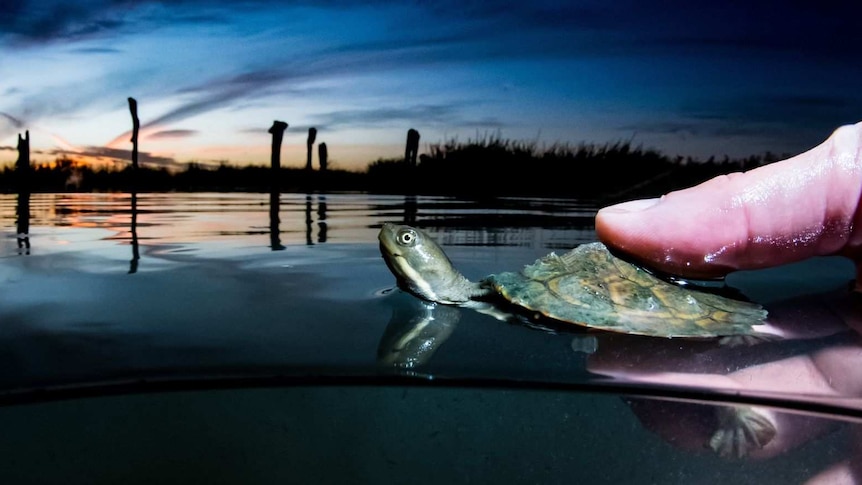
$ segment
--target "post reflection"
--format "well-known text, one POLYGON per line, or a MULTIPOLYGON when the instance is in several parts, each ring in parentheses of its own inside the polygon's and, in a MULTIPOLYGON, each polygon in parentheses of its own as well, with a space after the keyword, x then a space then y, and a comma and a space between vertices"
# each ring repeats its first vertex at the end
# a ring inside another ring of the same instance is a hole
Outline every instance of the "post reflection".
POLYGON ((279 214, 280 210, 280 193, 275 190, 270 191, 269 208, 269 223, 270 245, 272 251, 284 250, 285 246, 281 244, 280 235, 280 218, 279 214))
POLYGON ((403 220, 405 224, 411 225, 416 224, 418 207, 417 206, 417 200, 415 195, 406 195, 404 199, 404 213, 403 220))
POLYGON ((310 194, 307 194, 305 198, 305 217, 306 239, 306 245, 312 245, 314 244, 312 236, 313 231, 312 228, 313 219, 312 214, 312 198, 310 194))
POLYGON ((326 221, 327 217, 327 207, 326 196, 322 194, 318 194, 317 200, 318 206, 317 210, 318 220, 317 224, 318 228, 318 243, 325 243, 327 240, 327 230, 328 226, 326 221))
POLYGON ((131 220, 130 225, 132 252, 132 257, 130 261, 130 266, 128 274, 133 274, 137 272, 140 257, 137 230, 137 193, 132 191, 130 201, 131 206, 130 208, 131 220))
POLYGON ((327 200, 325 194, 318 194, 316 198, 317 205, 316 212, 314 208, 314 199, 311 194, 306 194, 305 199, 305 227, 306 245, 314 245, 315 243, 326 243, 328 235, 327 210, 327 200), (314 233, 314 228, 316 224, 317 230, 317 237, 315 242, 314 233))
POLYGON ((21 191, 18 195, 16 210, 16 222, 17 240, 18 254, 25 255, 30 255, 29 227, 30 223, 30 195, 29 191, 21 191))

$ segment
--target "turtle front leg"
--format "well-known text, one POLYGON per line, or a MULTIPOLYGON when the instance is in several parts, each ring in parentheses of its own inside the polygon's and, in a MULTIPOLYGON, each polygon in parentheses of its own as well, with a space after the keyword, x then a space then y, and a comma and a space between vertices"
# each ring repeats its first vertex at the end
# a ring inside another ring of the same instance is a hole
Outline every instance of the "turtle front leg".
POLYGON ((774 439, 777 432, 775 426, 767 416, 748 406, 728 406, 717 409, 719 423, 717 431, 713 434, 708 443, 710 448, 720 456, 726 458, 743 458, 753 451, 761 449, 774 439))

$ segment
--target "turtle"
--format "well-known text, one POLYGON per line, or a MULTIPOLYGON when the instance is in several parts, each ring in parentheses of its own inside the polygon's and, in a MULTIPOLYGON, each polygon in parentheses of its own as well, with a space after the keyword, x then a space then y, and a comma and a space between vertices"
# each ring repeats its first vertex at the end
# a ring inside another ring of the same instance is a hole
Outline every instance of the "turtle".
MULTIPOLYGON (((470 281, 454 267, 442 248, 425 231, 406 225, 383 223, 378 237, 382 256, 401 288, 427 302, 429 312, 438 304, 468 307, 493 315, 502 320, 510 320, 510 313, 494 302, 495 298, 506 304, 544 318, 588 328, 650 337, 721 338, 725 343, 736 344, 739 336, 747 343, 771 340, 782 334, 765 322, 767 311, 759 304, 677 285, 660 278, 640 267, 615 256, 601 242, 583 244, 559 256, 552 252, 517 272, 505 272, 489 275, 476 282, 470 281)), ((771 442, 777 433, 772 419, 760 409, 737 405, 719 409, 718 426, 706 445, 722 457, 743 457, 771 442)), ((451 333, 452 325, 447 322, 444 337, 420 338, 417 344, 407 345, 426 329, 426 323, 442 319, 423 311, 420 328, 399 333, 395 353, 409 368, 430 354, 451 333), (418 357, 401 355, 404 348, 411 349, 418 357)))
POLYGON ((765 321, 768 312, 759 304, 669 282, 638 266, 614 256, 601 241, 583 244, 561 255, 552 252, 517 272, 503 272, 489 275, 476 282, 469 280, 455 268, 441 247, 424 231, 412 226, 384 223, 378 237, 382 255, 401 288, 427 301, 450 305, 472 307, 504 319, 511 313, 493 302, 495 298, 533 317, 594 329, 646 336, 670 338, 742 338, 754 341, 775 338, 765 321))

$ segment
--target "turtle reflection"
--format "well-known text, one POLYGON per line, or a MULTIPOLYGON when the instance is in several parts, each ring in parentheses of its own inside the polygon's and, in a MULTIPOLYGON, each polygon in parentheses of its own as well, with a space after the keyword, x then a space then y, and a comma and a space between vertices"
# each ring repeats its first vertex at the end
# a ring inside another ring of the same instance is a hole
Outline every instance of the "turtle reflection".
MULTIPOLYGON (((395 289, 388 291, 393 308, 390 320, 379 342, 376 361, 383 366, 396 368, 407 375, 432 377, 424 368, 428 366, 434 355, 454 333, 461 318, 461 308, 424 301, 405 292, 395 289)), ((709 407, 712 412, 706 419, 709 423, 709 433, 701 433, 702 446, 725 458, 744 458, 768 445, 777 433, 772 417, 757 408, 746 406, 709 407)), ((636 366, 640 354, 634 350, 632 359, 626 359, 626 353, 620 351, 636 340, 648 345, 654 354, 676 356, 676 363, 680 365, 683 354, 696 362, 699 355, 711 355, 710 350, 730 349, 715 340, 693 341, 675 341, 597 331, 575 327, 558 329, 523 319, 519 321, 531 329, 558 334, 571 339, 571 348, 576 352, 587 354, 614 354, 618 360, 636 366)), ((510 324, 519 320, 509 320, 510 324)), ((659 401, 657 407, 665 402, 659 401)))
POLYGON ((395 300, 391 318, 381 338, 378 348, 377 359, 379 363, 404 369, 413 369, 425 365, 439 348, 451 335, 460 319, 460 309, 421 300, 400 291, 392 295, 395 300))

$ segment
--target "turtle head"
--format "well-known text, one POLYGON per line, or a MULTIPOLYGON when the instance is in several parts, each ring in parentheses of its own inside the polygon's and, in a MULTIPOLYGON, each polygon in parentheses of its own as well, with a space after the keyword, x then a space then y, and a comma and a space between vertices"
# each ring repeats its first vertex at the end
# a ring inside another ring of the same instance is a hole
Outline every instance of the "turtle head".
POLYGON ((389 268, 395 276, 400 287, 421 298, 434 302, 446 304, 458 304, 468 302, 471 298, 486 293, 475 283, 471 282, 456 270, 442 249, 428 234, 417 228, 409 226, 385 223, 378 236, 381 253, 389 268))

